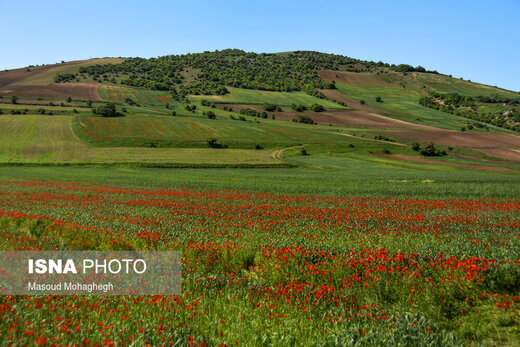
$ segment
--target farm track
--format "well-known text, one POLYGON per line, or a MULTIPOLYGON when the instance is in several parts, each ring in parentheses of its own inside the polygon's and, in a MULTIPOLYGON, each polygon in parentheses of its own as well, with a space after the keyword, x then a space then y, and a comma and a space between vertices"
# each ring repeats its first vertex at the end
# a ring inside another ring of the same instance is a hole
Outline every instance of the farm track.
POLYGON ((283 160, 281 156, 282 153, 287 150, 297 148, 305 146, 303 145, 296 145, 298 146, 293 146, 287 147, 274 151, 271 156, 273 159, 282 161, 283 160))

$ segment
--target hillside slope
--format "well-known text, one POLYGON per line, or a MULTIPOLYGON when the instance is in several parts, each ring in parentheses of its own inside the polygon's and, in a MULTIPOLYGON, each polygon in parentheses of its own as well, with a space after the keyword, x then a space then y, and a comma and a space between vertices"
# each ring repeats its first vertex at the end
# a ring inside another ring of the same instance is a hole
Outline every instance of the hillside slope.
MULTIPOLYGON (((424 148, 431 142, 435 144, 437 152, 430 153, 439 165, 452 165, 454 160, 464 168, 470 168, 471 160, 481 163, 502 162, 514 171, 516 163, 520 163, 519 109, 520 95, 514 92, 450 77, 418 67, 370 62, 335 55, 302 51, 279 54, 263 54, 247 53, 237 50, 220 51, 152 59, 130 58, 105 58, 26 68, 0 72, 0 112, 16 118, 18 128, 34 129, 34 116, 61 117, 60 123, 67 123, 83 152, 61 156, 61 161, 76 162, 107 162, 109 148, 140 148, 161 162, 171 161, 173 157, 158 153, 169 148, 208 148, 218 156, 225 158, 227 151, 244 150, 233 154, 231 162, 268 163, 268 158, 300 164, 292 159, 302 155, 305 146, 322 155, 343 156, 347 161, 353 152, 368 160, 384 156, 405 165, 425 155, 424 148), (91 111, 107 102, 115 103, 119 117, 104 117, 91 111), (295 148, 277 156, 271 153, 287 147, 295 148)), ((4 140, 2 162, 28 162, 53 161, 55 157, 48 154, 38 157, 38 148, 27 143, 22 151, 15 151, 4 140)), ((128 155, 129 151, 120 150, 123 162, 143 161, 146 154, 128 155)), ((191 152, 191 162, 218 162, 202 155, 198 157, 191 152)), ((31 137, 47 136, 31 130, 31 137)), ((62 140, 71 141, 66 135, 62 140)))

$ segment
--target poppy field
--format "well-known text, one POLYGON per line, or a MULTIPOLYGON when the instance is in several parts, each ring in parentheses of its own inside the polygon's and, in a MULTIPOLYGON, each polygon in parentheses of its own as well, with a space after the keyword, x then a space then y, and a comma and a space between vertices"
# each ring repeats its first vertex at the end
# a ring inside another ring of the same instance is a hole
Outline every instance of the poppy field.
POLYGON ((359 344, 382 345, 411 344, 417 345, 514 344, 519 340, 520 302, 520 200, 513 198, 436 199, 395 197, 330 197, 231 190, 158 188, 140 188, 110 184, 13 178, 0 181, 0 250, 181 250, 183 263, 182 294, 175 296, 0 296, 0 345, 78 345, 92 346, 177 345, 334 345, 359 344))

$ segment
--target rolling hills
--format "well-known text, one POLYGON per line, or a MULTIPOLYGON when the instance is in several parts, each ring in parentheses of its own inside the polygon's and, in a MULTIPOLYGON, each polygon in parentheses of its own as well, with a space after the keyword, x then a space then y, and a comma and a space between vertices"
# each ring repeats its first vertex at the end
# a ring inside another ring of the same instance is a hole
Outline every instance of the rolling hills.
POLYGON ((476 170, 517 172, 520 167, 519 105, 520 97, 518 93, 455 78, 419 67, 369 62, 336 55, 302 51, 273 54, 257 54, 234 50, 219 51, 148 59, 136 58, 104 58, 25 68, 0 72, 0 130, 2 134, 0 162, 6 164, 88 164, 147 163, 155 165, 305 165, 307 154, 350 161, 378 162, 385 165, 443 170, 476 170), (116 104, 117 116, 107 117, 91 112, 107 103, 116 104), (433 142, 434 149, 428 153, 424 150, 433 142))

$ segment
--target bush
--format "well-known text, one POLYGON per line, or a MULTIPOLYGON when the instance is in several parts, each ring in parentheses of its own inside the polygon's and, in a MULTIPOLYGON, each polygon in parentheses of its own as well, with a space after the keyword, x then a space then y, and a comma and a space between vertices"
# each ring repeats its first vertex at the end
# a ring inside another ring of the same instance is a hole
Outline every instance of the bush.
POLYGON ((309 155, 305 148, 302 148, 300 151, 301 155, 306 156, 308 156, 309 155))
POLYGON ((304 123, 307 124, 317 124, 311 117, 303 115, 299 115, 292 120, 294 122, 304 123))
POLYGON ((425 147, 420 153, 421 155, 426 156, 439 156, 444 155, 447 153, 445 152, 441 152, 439 149, 435 148, 434 144, 432 143, 427 144, 425 147))
POLYGON ((219 143, 218 143, 217 139, 213 138, 212 139, 208 139, 207 142, 208 146, 212 148, 225 148, 229 147, 227 145, 223 145, 219 143))
POLYGON ((301 104, 299 105, 293 104, 292 103, 291 108, 297 112, 302 112, 307 110, 307 107, 301 104))
POLYGON ((17 104, 18 98, 18 97, 13 95, 12 97, 11 95, 11 103, 13 104, 17 104))
POLYGON ((210 119, 216 119, 216 117, 215 113, 211 111, 206 111, 208 112, 203 112, 203 115, 207 116, 210 119))
POLYGON ((256 150, 260 150, 264 148, 259 144, 255 144, 255 148, 256 150))
POLYGON ((413 149, 411 150, 418 151, 422 148, 421 147, 420 144, 415 142, 416 143, 413 143, 411 148, 413 149))
POLYGON ((95 109, 93 110, 94 112, 95 113, 100 115, 104 117, 112 117, 117 115, 116 108, 114 104, 110 103, 106 103, 106 104, 99 106, 95 109))
POLYGON ((321 112, 325 111, 325 109, 322 105, 318 104, 314 104, 309 108, 314 112, 321 112))
POLYGON ((278 111, 276 112, 280 112, 283 110, 280 107, 275 104, 265 104, 264 106, 264 110, 269 112, 273 112, 278 111))
POLYGON ((360 104, 363 105, 365 104, 365 100, 361 99, 363 100, 360 100, 360 104))
POLYGON ((381 97, 379 96, 378 96, 374 99, 376 99, 376 102, 380 103, 383 102, 381 97))
POLYGON ((66 98, 66 102, 68 103, 72 102, 72 98, 70 96, 66 98))

